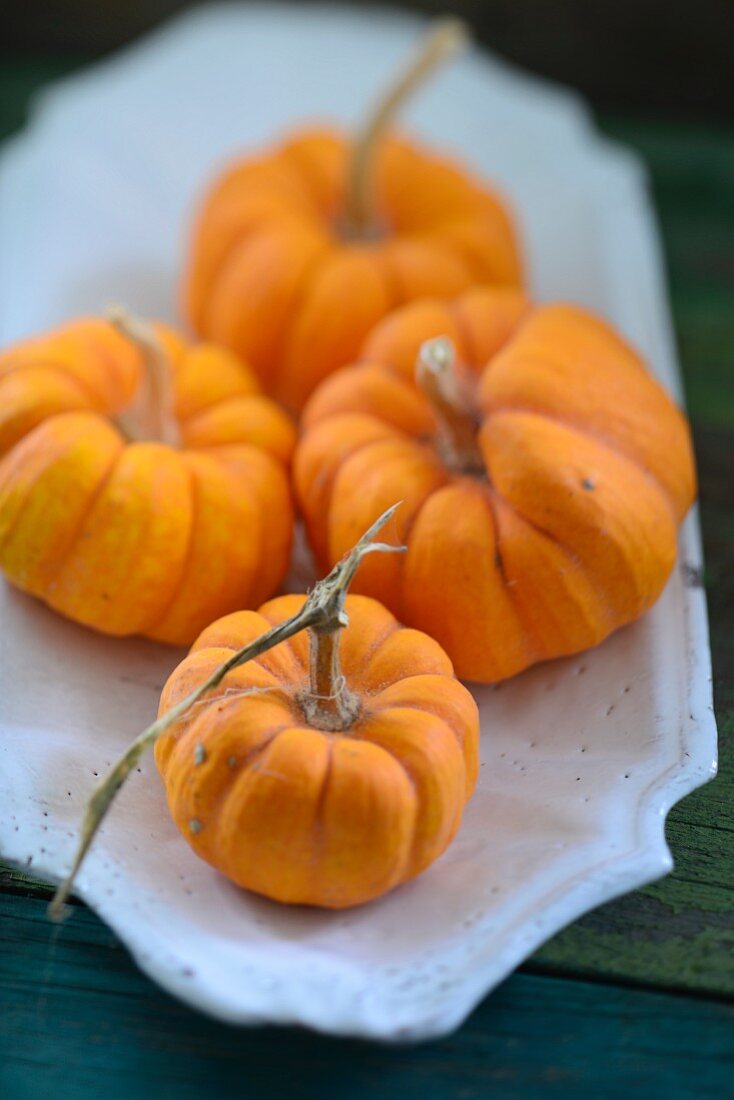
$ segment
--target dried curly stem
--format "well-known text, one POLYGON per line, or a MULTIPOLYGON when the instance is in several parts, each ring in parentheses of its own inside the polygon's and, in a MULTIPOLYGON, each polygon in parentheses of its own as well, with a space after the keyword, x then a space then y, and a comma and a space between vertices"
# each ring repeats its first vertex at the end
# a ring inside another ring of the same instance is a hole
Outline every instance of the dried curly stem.
POLYGON ((443 336, 423 342, 421 346, 416 366, 416 382, 431 404, 439 429, 438 443, 445 461, 451 469, 466 473, 482 473, 486 470, 483 457, 477 441, 478 424, 475 415, 463 394, 456 373, 456 355, 454 345, 448 337, 443 336))
POLYGON ((469 30, 459 19, 447 18, 438 21, 426 35, 414 57, 399 72, 375 105, 358 131, 353 142, 348 168, 346 191, 346 230, 355 237, 368 237, 375 231, 374 180, 376 152, 381 139, 404 103, 415 90, 430 77, 437 68, 463 49, 469 41, 469 30))
POLYGON ((111 306, 107 312, 108 320, 117 331, 137 347, 143 361, 143 371, 131 405, 117 416, 116 421, 123 434, 132 441, 157 441, 173 446, 180 446, 180 433, 173 412, 173 399, 171 369, 162 344, 153 327, 130 314, 121 306, 111 306))
POLYGON ((372 552, 402 552, 405 547, 373 542, 375 537, 400 505, 396 504, 382 514, 356 544, 310 592, 301 610, 233 654, 193 691, 141 733, 97 785, 87 804, 82 824, 80 840, 70 872, 58 888, 49 906, 49 917, 58 921, 65 917, 65 903, 71 891, 77 874, 96 834, 116 795, 144 753, 207 692, 217 687, 231 670, 252 660, 304 629, 309 629, 322 635, 335 634, 349 623, 344 604, 349 586, 362 559, 372 552))

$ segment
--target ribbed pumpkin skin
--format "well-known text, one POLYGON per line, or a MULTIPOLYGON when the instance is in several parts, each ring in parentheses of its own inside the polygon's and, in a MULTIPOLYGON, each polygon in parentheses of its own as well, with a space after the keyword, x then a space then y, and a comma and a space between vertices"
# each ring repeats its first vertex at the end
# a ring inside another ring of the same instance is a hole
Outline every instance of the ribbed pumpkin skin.
MULTIPOLYGON (((373 899, 422 871, 444 851, 459 827, 464 805, 475 785, 478 769, 478 712, 471 695, 453 676, 450 660, 432 638, 401 626, 382 605, 363 596, 346 597, 350 625, 341 635, 341 665, 347 684, 362 700, 362 712, 349 731, 331 733, 308 727, 297 696, 308 687, 308 638, 303 633, 228 674, 222 684, 159 739, 155 751, 173 819, 196 853, 239 885, 282 902, 340 909, 373 899)), ((276 598, 256 612, 236 612, 207 628, 165 686, 158 713, 165 714, 236 650, 300 610, 304 596, 276 598)))
MULTIPOLYGON (((426 399, 405 376, 423 340, 447 333, 455 338, 460 356, 481 343, 479 327, 466 324, 466 300, 449 306, 416 304, 386 321, 366 343, 365 360, 324 383, 304 411, 305 434, 296 452, 294 471, 298 497, 317 558, 324 569, 339 558, 369 521, 397 498, 404 500, 390 537, 408 543, 407 555, 367 559, 355 580, 355 589, 381 599, 401 620, 434 636, 447 651, 460 677, 483 682, 500 681, 541 660, 582 651, 643 614, 658 598, 676 558, 676 530, 695 496, 695 475, 687 421, 636 355, 604 322, 577 308, 560 305, 518 311, 516 331, 481 370, 470 350, 465 374, 473 379, 480 447, 487 477, 468 476, 447 470, 434 445, 435 419, 426 399), (450 330, 457 311, 465 318, 461 333, 450 330)), ((484 333, 497 332, 495 292, 475 290, 469 297, 478 316, 484 295, 484 333)))
POLYGON ((0 565, 10 581, 73 620, 112 635, 142 634, 172 644, 188 644, 212 618, 242 606, 254 606, 274 591, 286 571, 292 533, 292 508, 286 468, 294 444, 295 430, 286 415, 261 394, 253 374, 228 351, 205 345, 188 347, 172 330, 158 328, 174 370, 175 410, 183 442, 180 449, 153 442, 127 443, 111 419, 129 404, 138 384, 141 360, 134 346, 104 321, 82 320, 6 351, 0 358, 0 565))
POLYGON ((400 139, 385 139, 376 167, 377 208, 380 212, 380 232, 370 241, 350 240, 344 228, 345 184, 349 143, 344 135, 330 130, 309 130, 298 133, 271 152, 237 162, 218 180, 205 201, 196 222, 184 287, 185 311, 198 334, 234 350, 254 366, 266 391, 297 411, 320 380, 355 356, 369 330, 392 308, 425 295, 450 296, 478 282, 519 285, 522 279, 518 247, 510 217, 501 200, 455 165, 400 139))

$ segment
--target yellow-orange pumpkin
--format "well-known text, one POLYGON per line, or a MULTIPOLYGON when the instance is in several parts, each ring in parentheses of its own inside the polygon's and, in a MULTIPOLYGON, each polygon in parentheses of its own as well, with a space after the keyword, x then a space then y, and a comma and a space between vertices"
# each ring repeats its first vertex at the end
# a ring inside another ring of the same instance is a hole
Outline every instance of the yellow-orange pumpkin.
MULTIPOLYGON (((160 737, 155 750, 173 819, 196 853, 239 885, 282 902, 342 908, 373 899, 422 871, 444 851, 460 825, 463 807, 475 784, 478 766, 478 713, 472 697, 454 677, 450 661, 437 643, 422 633, 401 627, 386 609, 370 598, 355 596, 345 599, 349 624, 339 644, 331 634, 312 635, 311 648, 303 632, 226 675, 221 684, 160 737)), ((207 628, 165 686, 160 711, 163 715, 241 647, 299 612, 306 597, 290 595, 268 602, 257 612, 236 612, 207 628)))
POLYGON ((368 519, 397 497, 405 502, 395 523, 408 551, 405 559, 370 560, 360 573, 355 588, 382 600, 401 620, 433 635, 447 651, 459 676, 487 683, 505 678, 538 661, 584 650, 645 612, 659 596, 676 558, 676 529, 695 496, 695 477, 687 422, 635 352, 604 322, 580 309, 558 304, 529 310, 522 299, 476 288, 450 305, 433 302, 410 305, 383 322, 366 343, 363 360, 325 381, 304 410, 305 435, 296 452, 294 469, 297 493, 317 558, 324 567, 338 559, 368 519), (407 376, 408 364, 420 363, 420 386, 407 376))
POLYGON ((292 508, 286 468, 294 443, 295 431, 287 416, 260 392, 254 376, 231 352, 208 345, 190 346, 172 330, 159 326, 156 335, 127 326, 135 339, 102 320, 84 319, 5 351, 0 359, 0 567, 11 582, 76 621, 113 635, 143 634, 168 643, 187 644, 216 616, 242 606, 254 606, 276 589, 287 567, 292 531, 292 508))
POLYGON ((395 109, 417 81, 462 40, 462 31, 451 21, 441 24, 407 74, 389 92, 356 141, 332 129, 303 130, 273 149, 237 162, 216 181, 197 217, 184 289, 185 311, 198 334, 238 351, 255 368, 265 389, 293 409, 299 409, 318 382, 354 356, 372 326, 395 306, 425 295, 449 296, 478 282, 518 285, 522 278, 518 246, 510 215, 499 196, 452 161, 394 137, 381 138, 395 109))

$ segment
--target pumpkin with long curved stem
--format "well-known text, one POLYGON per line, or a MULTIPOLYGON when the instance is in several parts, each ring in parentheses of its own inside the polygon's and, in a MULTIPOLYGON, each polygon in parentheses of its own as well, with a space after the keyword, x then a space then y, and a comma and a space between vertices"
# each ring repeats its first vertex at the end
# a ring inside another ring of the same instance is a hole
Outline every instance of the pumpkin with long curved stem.
POLYGON ((479 282, 519 285, 522 278, 518 247, 510 216, 499 197, 452 162, 385 133, 403 100, 434 68, 463 45, 466 36, 462 25, 450 19, 437 25, 415 60, 388 91, 353 141, 335 130, 303 130, 272 151, 237 163, 215 183, 197 218, 184 290, 186 313, 197 332, 240 353, 256 369, 266 390, 297 410, 319 381, 354 357, 369 329, 395 306, 424 295, 448 296, 479 282))
POLYGON ((0 363, 0 567, 11 582, 73 620, 113 635, 141 634, 173 644, 188 644, 213 617, 239 607, 254 606, 277 588, 287 568, 292 532, 292 507, 286 469, 295 440, 295 429, 284 412, 261 394, 254 376, 231 352, 208 345, 190 346, 171 329, 149 327, 118 314, 113 322, 82 320, 3 352, 0 363))
MULTIPOLYGON (((483 682, 502 680, 539 661, 584 650, 644 613, 658 599, 676 558, 676 530, 695 496, 695 476, 687 421, 634 353, 606 323, 575 307, 557 305, 528 310, 518 302, 516 317, 482 370, 458 360, 453 342, 441 333, 452 307, 414 305, 395 315, 368 344, 373 357, 324 382, 304 411, 305 432, 294 461, 295 485, 316 557, 324 567, 338 558, 368 517, 397 495, 404 500, 396 534, 409 547, 405 559, 367 562, 356 588, 383 601, 401 620, 434 636, 448 652, 460 677, 483 682), (419 363, 415 381, 406 381, 404 365, 410 355, 419 363)), ((475 291, 473 301, 492 312, 489 292, 475 291)), ((464 340, 479 329, 464 326, 464 340)), ((500 330, 488 322, 484 333, 500 330)))
POLYGON ((239 612, 219 620, 206 629, 164 687, 157 721, 141 734, 100 783, 89 802, 75 863, 52 904, 57 917, 95 834, 117 791, 152 743, 174 820, 193 850, 237 884, 282 902, 343 908, 371 900, 421 872, 443 852, 457 830, 478 773, 478 710, 470 694, 454 677, 449 659, 432 638, 401 626, 385 608, 371 599, 346 594, 353 577, 368 554, 404 549, 372 541, 395 507, 378 519, 336 567, 305 596, 285 596, 264 605, 258 612, 239 612))

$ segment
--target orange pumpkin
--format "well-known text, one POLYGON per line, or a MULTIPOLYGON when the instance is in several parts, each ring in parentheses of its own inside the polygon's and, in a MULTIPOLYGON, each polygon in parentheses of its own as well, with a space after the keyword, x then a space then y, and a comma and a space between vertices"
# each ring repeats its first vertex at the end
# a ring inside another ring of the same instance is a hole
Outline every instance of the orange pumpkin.
POLYGON ((397 534, 409 546, 405 560, 370 560, 360 574, 357 589, 381 599, 401 620, 434 636, 446 649, 459 676, 481 682, 499 681, 541 660, 584 650, 644 613, 658 598, 676 558, 676 529, 695 496, 695 476, 687 422, 635 352, 605 323, 580 309, 558 304, 529 310, 520 298, 477 289, 452 304, 418 303, 387 319, 366 343, 364 360, 323 383, 304 411, 305 432, 294 463, 296 490, 318 561, 325 566, 338 559, 367 519, 395 497, 403 499, 397 534), (406 375, 407 364, 418 361, 418 385, 406 375))
POLYGON ((215 183, 197 218, 184 290, 185 310, 196 332, 240 353, 256 370, 266 390, 297 411, 320 380, 353 358, 373 324, 396 306, 424 295, 449 296, 479 282, 518 285, 522 277, 517 241, 509 213, 499 197, 453 162, 383 133, 404 96, 438 63, 463 41, 463 33, 454 21, 440 24, 413 65, 386 96, 355 141, 331 129, 302 130, 273 150, 237 162, 215 183))
POLYGON ((253 374, 230 352, 208 345, 190 346, 174 332, 161 326, 154 333, 143 326, 87 319, 11 348, 0 356, 0 567, 11 582, 70 618, 111 635, 143 634, 166 643, 187 644, 214 617, 238 607, 255 605, 277 588, 287 568, 292 530, 292 508, 286 469, 295 439, 294 427, 279 408, 261 395, 253 374))
POLYGON ((205 630, 164 688, 159 713, 163 718, 205 684, 237 651, 279 628, 288 639, 231 670, 157 736, 155 751, 174 821, 197 854, 241 886, 282 902, 342 908, 370 900, 419 873, 442 853, 459 827, 463 808, 475 784, 478 767, 478 712, 470 693, 454 678, 450 660, 432 638, 401 626, 385 608, 370 598, 346 595, 348 573, 366 550, 364 540, 310 596, 283 595, 260 608, 228 615, 205 630), (308 633, 292 633, 300 622, 311 624, 308 633))

